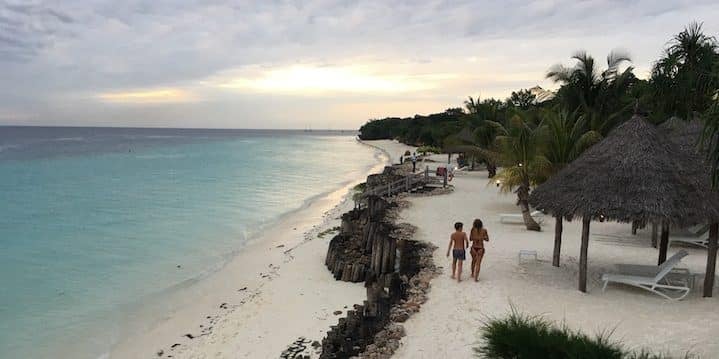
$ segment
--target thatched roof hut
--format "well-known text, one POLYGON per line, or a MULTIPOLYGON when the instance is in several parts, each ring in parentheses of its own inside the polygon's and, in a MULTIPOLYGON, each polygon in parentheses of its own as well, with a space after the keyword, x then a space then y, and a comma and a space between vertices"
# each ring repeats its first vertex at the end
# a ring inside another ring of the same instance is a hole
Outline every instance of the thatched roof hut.
POLYGON ((530 204, 540 210, 570 218, 577 217, 603 218, 623 222, 643 221, 650 222, 660 222, 665 221, 682 226, 703 223, 719 218, 719 203, 710 202, 700 189, 705 189, 700 178, 693 178, 686 175, 691 168, 682 158, 677 156, 677 148, 668 138, 652 125, 639 116, 635 117, 614 129, 605 139, 588 149, 578 158, 533 191, 530 197, 530 204))
POLYGON ((636 114, 632 119, 614 129, 605 139, 590 148, 575 160, 543 184, 537 187, 530 196, 530 204, 536 208, 562 218, 582 217, 583 223, 579 286, 580 291, 586 291, 586 261, 590 220, 595 219, 604 219, 622 222, 632 222, 636 221, 662 223, 662 240, 665 258, 669 224, 683 226, 701 223, 715 223, 719 217, 719 204, 706 195, 707 188, 702 176, 698 175, 697 167, 687 163, 688 157, 663 133, 636 114))

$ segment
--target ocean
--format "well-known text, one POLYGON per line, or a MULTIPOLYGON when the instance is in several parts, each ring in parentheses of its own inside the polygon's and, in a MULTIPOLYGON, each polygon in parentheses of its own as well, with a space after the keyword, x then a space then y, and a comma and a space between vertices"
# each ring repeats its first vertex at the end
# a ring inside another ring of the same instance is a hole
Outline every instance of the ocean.
POLYGON ((357 142, 354 133, 289 131, 43 127, 0 127, 0 310, 0 351, 2 358, 54 358, 71 346, 75 358, 98 358, 120 339, 124 320, 151 298, 163 295, 216 271, 260 231, 285 215, 304 207, 320 194, 332 192, 361 177, 381 160, 380 152, 357 142))

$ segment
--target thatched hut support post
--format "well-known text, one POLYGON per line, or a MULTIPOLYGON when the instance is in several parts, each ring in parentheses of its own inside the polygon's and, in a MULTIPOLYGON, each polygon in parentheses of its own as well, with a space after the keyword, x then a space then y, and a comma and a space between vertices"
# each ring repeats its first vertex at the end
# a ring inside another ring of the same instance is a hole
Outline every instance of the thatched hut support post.
POLYGON ((556 216, 555 233, 554 247, 553 254, 553 258, 552 265, 556 267, 560 267, 560 260, 561 246, 563 226, 563 220, 561 215, 556 216))
POLYGON ((710 226, 709 230, 708 253, 704 286, 703 297, 712 297, 715 278, 716 261, 718 245, 719 224, 714 223, 710 226))
POLYGON ((666 261, 667 256, 669 233, 669 226, 667 222, 663 220, 662 224, 660 242, 659 246, 659 250, 658 265, 660 265, 666 261))
POLYGON ((651 244, 653 248, 657 248, 658 244, 658 225, 656 222, 652 222, 651 244))
POLYGON ((639 225, 638 221, 633 221, 632 223, 632 227, 631 231, 632 235, 637 235, 637 230, 639 225))
POLYGON ((580 253, 579 274, 579 290, 586 293, 587 275, 587 258, 589 238, 589 233, 591 218, 588 214, 583 217, 583 223, 582 232, 580 253))

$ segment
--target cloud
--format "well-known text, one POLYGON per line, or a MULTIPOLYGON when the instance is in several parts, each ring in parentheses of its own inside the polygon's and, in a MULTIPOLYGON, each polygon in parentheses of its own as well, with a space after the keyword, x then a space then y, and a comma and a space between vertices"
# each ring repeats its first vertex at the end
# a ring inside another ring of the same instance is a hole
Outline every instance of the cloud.
POLYGON ((0 78, 13 86, 0 86, 0 106, 29 112, 50 123, 123 125, 123 115, 138 118, 145 110, 154 120, 172 127, 180 116, 186 124, 213 116, 213 125, 224 123, 231 127, 256 127, 270 122, 283 127, 304 127, 309 120, 330 122, 344 105, 347 111, 340 121, 353 128, 370 116, 359 109, 372 107, 372 116, 385 110, 387 115, 410 115, 418 112, 418 103, 435 105, 437 111, 460 104, 467 95, 506 97, 512 90, 537 85, 552 86, 543 75, 553 63, 570 64, 569 56, 580 48, 602 60, 612 48, 626 48, 632 52, 635 67, 645 74, 671 35, 693 20, 706 20, 705 31, 716 36, 718 29, 719 7, 712 1, 577 1, 561 0, 521 1, 361 1, 331 0, 238 2, 227 0, 130 0, 0 1, 0 78), (332 114, 315 110, 330 107, 332 114), (283 111, 276 110, 276 102, 282 102, 283 111))
POLYGON ((95 96, 100 101, 108 103, 131 104, 185 103, 197 101, 197 97, 193 93, 180 89, 147 89, 128 91, 101 93, 95 96))
POLYGON ((57 34, 69 31, 68 26, 74 22, 73 17, 60 10, 42 3, 21 3, 1 2, 0 7, 0 53, 6 54, 0 60, 17 62, 17 61, 30 60, 41 52, 45 48, 52 45, 53 39, 57 34))
POLYGON ((398 94, 410 92, 424 91, 438 87, 442 79, 454 77, 453 75, 439 74, 426 75, 418 74, 403 74, 374 71, 368 65, 340 66, 290 65, 290 66, 267 69, 250 68, 222 74, 202 83, 208 86, 215 86, 222 89, 267 93, 303 95, 333 95, 346 93, 365 94, 398 94))

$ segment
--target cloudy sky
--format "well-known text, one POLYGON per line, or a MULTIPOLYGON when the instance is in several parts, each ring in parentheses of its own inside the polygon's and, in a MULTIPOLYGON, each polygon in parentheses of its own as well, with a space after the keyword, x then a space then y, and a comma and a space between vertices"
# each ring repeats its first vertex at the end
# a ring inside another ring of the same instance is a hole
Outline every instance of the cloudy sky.
POLYGON ((569 55, 581 48, 602 59, 613 48, 627 49, 632 56, 637 75, 644 78, 669 38, 692 20, 703 22, 706 33, 719 35, 719 4, 715 1, 583 1, 351 1, 331 0, 285 1, 161 0, 135 1, 68 0, 60 1, 0 1, 0 124, 265 128, 355 128, 370 118, 435 112, 460 104, 468 95, 505 98, 513 90, 535 86, 554 87, 543 75, 553 63, 571 64, 569 55))

